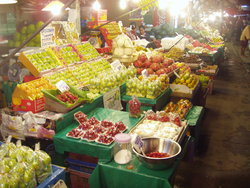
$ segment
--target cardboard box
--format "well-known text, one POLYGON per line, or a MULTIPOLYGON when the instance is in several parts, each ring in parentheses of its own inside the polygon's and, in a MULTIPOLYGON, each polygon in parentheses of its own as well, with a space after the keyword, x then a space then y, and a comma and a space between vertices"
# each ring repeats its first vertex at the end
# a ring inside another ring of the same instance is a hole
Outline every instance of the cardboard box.
POLYGON ((45 110, 45 102, 44 98, 45 97, 34 100, 29 100, 21 99, 21 103, 18 105, 14 105, 13 103, 13 110, 16 111, 30 111, 34 113, 35 113, 45 110))
POLYGON ((170 84, 170 87, 172 91, 172 96, 179 97, 189 98, 191 99, 194 95, 198 89, 200 85, 200 83, 198 82, 195 87, 194 89, 191 89, 185 85, 174 84, 170 84))

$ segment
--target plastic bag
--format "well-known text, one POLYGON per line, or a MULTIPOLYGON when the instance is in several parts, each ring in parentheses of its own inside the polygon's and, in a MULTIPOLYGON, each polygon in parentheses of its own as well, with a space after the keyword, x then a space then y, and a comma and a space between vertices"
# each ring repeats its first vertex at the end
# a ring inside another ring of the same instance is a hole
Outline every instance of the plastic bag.
POLYGON ((137 118, 141 116, 141 102, 137 99, 138 98, 134 96, 131 98, 133 99, 128 102, 129 108, 129 112, 131 117, 135 117, 137 118))
POLYGON ((51 159, 49 155, 45 152, 40 150, 36 150, 35 152, 36 156, 35 160, 38 164, 38 168, 34 169, 36 170, 35 172, 38 184, 39 183, 43 182, 51 173, 52 171, 51 163, 51 159))
POLYGON ((18 139, 24 140, 25 139, 24 132, 24 128, 23 124, 22 117, 18 116, 12 116, 7 114, 3 112, 2 113, 2 123, 1 132, 3 137, 5 138, 10 135, 15 138, 18 139))

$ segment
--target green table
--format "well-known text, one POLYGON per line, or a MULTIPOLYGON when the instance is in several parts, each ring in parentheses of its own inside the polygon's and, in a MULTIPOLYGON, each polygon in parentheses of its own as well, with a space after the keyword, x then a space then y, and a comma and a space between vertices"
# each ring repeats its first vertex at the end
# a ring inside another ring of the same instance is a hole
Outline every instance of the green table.
POLYGON ((190 132, 191 136, 194 137, 194 143, 195 149, 197 149, 199 141, 200 133, 201 122, 205 112, 205 108, 201 106, 193 106, 191 110, 189 112, 186 118, 187 119, 190 132))
MULTIPOLYGON (((154 109, 152 110, 158 111, 162 109, 170 100, 170 98, 172 91, 170 88, 167 88, 164 92, 155 99, 142 98, 138 97, 138 99, 142 104, 142 109, 145 110, 154 109)), ((129 101, 132 99, 132 96, 124 95, 122 97, 122 101, 127 103, 129 101)), ((128 107, 126 109, 128 112, 128 107)))
POLYGON ((91 188, 131 188, 148 188, 146 187, 155 188, 170 188, 177 168, 181 160, 186 152, 187 147, 191 138, 187 137, 183 142, 183 148, 180 156, 175 162, 172 167, 162 170, 151 170, 143 166, 138 160, 135 155, 131 163, 134 167, 133 169, 126 169, 127 165, 121 165, 117 164, 113 161, 106 163, 100 161, 90 177, 89 182, 91 188))
POLYGON ((195 126, 199 125, 204 114, 204 107, 200 106, 193 106, 189 112, 188 113, 186 118, 188 122, 188 125, 191 126, 195 126))
MULTIPOLYGON (((91 103, 88 103, 80 106, 67 113, 63 115, 63 117, 56 122, 56 132, 58 132, 62 130, 68 126, 69 125, 74 123, 74 121, 73 114, 78 111, 81 111, 85 113, 86 114, 90 112, 99 107, 103 107, 104 106, 103 101, 103 95, 102 95, 96 99, 91 103)), ((124 84, 120 86, 120 92, 121 96, 124 95, 124 94, 126 90, 126 85, 124 84)))
MULTIPOLYGON (((71 152, 75 153, 88 155, 90 156, 99 158, 101 160, 110 161, 112 158, 112 151, 114 144, 114 143, 108 146, 100 144, 93 142, 89 142, 77 139, 70 138, 66 137, 66 134, 71 130, 76 127, 78 123, 75 120, 73 123, 69 124, 63 129, 56 134, 53 139, 56 151, 59 153, 63 154, 65 152, 71 152)), ((99 108, 97 108, 91 111, 92 112, 87 113, 88 117, 92 117, 93 116, 97 118, 99 120, 105 120, 103 119, 109 120, 114 122, 123 121, 124 123, 128 128, 127 133, 133 127, 140 121, 140 117, 139 119, 135 118, 130 118, 128 112, 118 111, 113 110, 109 109, 99 108)))

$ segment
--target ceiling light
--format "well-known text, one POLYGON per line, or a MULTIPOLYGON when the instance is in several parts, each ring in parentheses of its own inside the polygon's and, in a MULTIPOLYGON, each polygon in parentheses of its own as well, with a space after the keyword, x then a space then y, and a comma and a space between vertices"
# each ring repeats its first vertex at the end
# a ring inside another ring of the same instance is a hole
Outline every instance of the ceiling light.
POLYGON ((17 3, 17 0, 0 0, 0 4, 13 4, 17 3))
POLYGON ((64 5, 61 1, 55 0, 54 0, 50 2, 47 6, 42 9, 42 11, 48 11, 52 12, 53 15, 59 15, 61 11, 61 10, 64 5))

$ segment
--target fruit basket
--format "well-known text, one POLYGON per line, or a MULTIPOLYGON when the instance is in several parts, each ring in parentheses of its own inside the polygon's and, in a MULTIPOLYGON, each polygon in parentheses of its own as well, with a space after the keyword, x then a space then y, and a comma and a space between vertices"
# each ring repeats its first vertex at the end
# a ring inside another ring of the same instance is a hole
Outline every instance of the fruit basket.
POLYGON ((84 102, 88 101, 87 97, 85 92, 78 90, 72 87, 70 87, 70 90, 62 93, 58 90, 43 90, 42 92, 44 93, 45 101, 45 109, 51 111, 62 113, 65 113, 75 108, 80 105, 84 102))
POLYGON ((189 88, 188 86, 184 85, 174 84, 170 84, 170 87, 172 90, 173 91, 172 96, 179 97, 189 98, 191 99, 198 90, 200 86, 200 84, 198 81, 197 84, 193 87, 195 88, 189 88))
POLYGON ((188 126, 186 122, 185 121, 181 122, 181 125, 179 126, 174 123, 176 122, 169 122, 171 121, 165 122, 160 121, 156 120, 151 120, 146 118, 148 117, 144 117, 136 126, 131 129, 130 134, 134 134, 138 135, 143 138, 150 137, 158 137, 171 139, 179 143, 182 141, 188 129, 188 126))
POLYGON ((53 51, 49 48, 47 49, 31 50, 23 52, 22 52, 18 58, 23 65, 35 76, 38 77, 44 74, 49 72, 54 69, 62 68, 64 66, 63 65, 53 51))
POLYGON ((58 58, 63 64, 67 66, 67 65, 71 65, 82 61, 83 60, 79 55, 74 49, 72 46, 68 45, 64 45, 60 46, 52 47, 52 49, 58 58))

